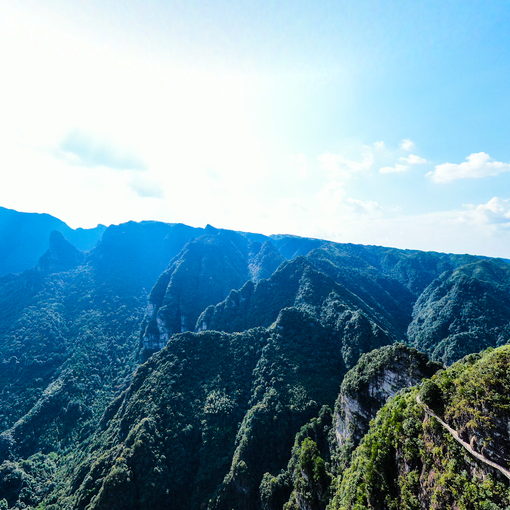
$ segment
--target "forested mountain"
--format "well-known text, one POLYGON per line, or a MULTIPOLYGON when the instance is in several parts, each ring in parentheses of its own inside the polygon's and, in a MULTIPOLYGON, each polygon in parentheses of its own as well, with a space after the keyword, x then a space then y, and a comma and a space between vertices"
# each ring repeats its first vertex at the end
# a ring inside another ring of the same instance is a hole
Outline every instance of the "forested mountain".
MULTIPOLYGON (((0 277, 0 509, 90 510, 181 509, 314 510, 344 508, 505 508, 509 481, 464 450, 427 411, 432 410, 477 451, 508 469, 508 381, 508 350, 504 347, 451 364, 468 354, 505 344, 510 340, 510 266, 506 260, 346 244, 281 235, 271 236, 156 222, 132 222, 97 230, 81 243, 45 217, 45 242, 26 244, 21 266, 34 259, 31 269, 0 277), (469 506, 462 490, 472 495, 478 506, 469 506), (403 390, 433 377, 417 389, 403 390)), ((41 237, 42 227, 36 222, 25 238, 41 237)), ((7 246, 8 258, 16 252, 7 246)))
POLYGON ((487 347, 500 345, 508 343, 510 336, 510 264, 497 260, 481 260, 444 273, 431 284, 416 302, 413 313, 413 320, 409 326, 408 335, 411 342, 418 348, 431 354, 434 358, 450 363, 460 357, 487 347))

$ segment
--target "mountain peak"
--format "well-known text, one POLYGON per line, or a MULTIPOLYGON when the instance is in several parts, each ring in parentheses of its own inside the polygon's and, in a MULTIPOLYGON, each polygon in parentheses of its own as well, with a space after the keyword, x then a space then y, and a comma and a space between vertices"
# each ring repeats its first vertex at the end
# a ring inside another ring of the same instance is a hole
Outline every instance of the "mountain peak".
POLYGON ((55 230, 51 232, 49 240, 49 248, 41 257, 37 266, 40 271, 47 273, 51 273, 63 271, 71 269, 77 266, 83 261, 84 257, 83 253, 78 250, 70 243, 69 243, 61 233, 55 230))

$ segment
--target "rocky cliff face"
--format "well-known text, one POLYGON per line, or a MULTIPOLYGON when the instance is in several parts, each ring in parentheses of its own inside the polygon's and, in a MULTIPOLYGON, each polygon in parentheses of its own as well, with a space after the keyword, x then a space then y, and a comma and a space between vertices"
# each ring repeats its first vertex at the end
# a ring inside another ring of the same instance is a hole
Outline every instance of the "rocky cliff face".
POLYGON ((318 415, 305 424, 296 435, 289 464, 283 472, 265 473, 260 488, 260 495, 263 510, 324 510, 330 502, 334 489, 333 480, 349 466, 352 452, 362 438, 368 432, 370 421, 389 398, 405 388, 418 383, 425 377, 431 376, 440 366, 435 363, 430 363, 427 356, 402 344, 388 345, 361 356, 355 367, 348 371, 344 377, 337 399, 334 414, 326 405, 321 409, 318 415))
POLYGON ((442 366, 438 364, 430 362, 426 355, 402 344, 389 345, 363 355, 354 368, 347 373, 342 383, 335 408, 334 421, 335 435, 342 463, 347 463, 351 452, 359 443, 368 430, 370 422, 387 400, 401 390, 418 384, 422 379, 430 377, 442 366))
POLYGON ((209 304, 217 302, 224 298, 230 290, 243 284, 249 278, 246 260, 246 252, 224 235, 214 233, 211 235, 203 236, 188 243, 172 262, 169 267, 159 278, 150 295, 147 317, 147 325, 144 333, 143 346, 146 351, 153 352, 164 346, 172 334, 194 330, 196 320, 200 312, 209 304))

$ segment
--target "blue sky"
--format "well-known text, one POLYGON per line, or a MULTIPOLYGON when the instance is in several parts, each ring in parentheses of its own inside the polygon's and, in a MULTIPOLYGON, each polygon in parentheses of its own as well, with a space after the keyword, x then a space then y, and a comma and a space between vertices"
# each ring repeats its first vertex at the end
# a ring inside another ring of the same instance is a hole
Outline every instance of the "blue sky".
POLYGON ((0 154, 3 177, 0 205, 54 214, 76 227, 130 220, 155 219, 271 233, 292 233, 342 241, 510 257, 510 4, 505 1, 417 1, 255 2, 135 1, 42 2, 21 1, 0 7, 0 55, 4 68, 0 91, 0 154))

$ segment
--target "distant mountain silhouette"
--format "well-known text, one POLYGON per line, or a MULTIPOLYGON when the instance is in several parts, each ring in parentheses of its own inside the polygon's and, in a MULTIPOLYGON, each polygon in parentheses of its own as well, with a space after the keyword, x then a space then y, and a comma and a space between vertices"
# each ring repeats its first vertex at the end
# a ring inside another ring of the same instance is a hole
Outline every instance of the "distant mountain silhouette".
POLYGON ((106 227, 101 225, 91 229, 73 229, 62 221, 48 214, 26 213, 0 207, 0 276, 10 273, 18 273, 35 266, 40 258, 48 248, 50 235, 52 231, 60 232, 76 249, 87 252, 95 246, 106 227))

